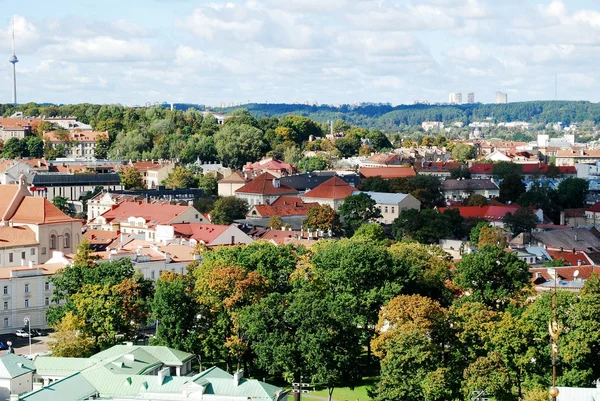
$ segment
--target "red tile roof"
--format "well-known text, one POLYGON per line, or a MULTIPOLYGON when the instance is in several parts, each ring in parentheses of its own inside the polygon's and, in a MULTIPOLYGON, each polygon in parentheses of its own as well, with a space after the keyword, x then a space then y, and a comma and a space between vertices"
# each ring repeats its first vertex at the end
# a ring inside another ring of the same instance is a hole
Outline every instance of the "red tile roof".
POLYGON ((309 191, 302 196, 304 198, 327 199, 344 199, 352 194, 356 189, 345 181, 340 178, 335 176, 309 191))
POLYGON ((521 206, 514 204, 510 205, 496 206, 469 206, 447 207, 442 207, 438 208, 439 212, 442 213, 446 210, 451 209, 457 209, 462 217, 466 219, 480 218, 489 221, 502 221, 505 215, 509 212, 514 213, 521 206))
POLYGON ((590 207, 586 208, 585 207, 585 211, 593 212, 598 213, 600 213, 600 202, 596 202, 595 204, 590 207))
POLYGON ((218 183, 246 183, 246 180, 239 172, 235 171, 228 176, 218 181, 218 183))
POLYGON ((585 217, 585 209, 581 208, 577 208, 573 209, 564 209, 565 217, 585 217))
POLYGON ((227 230, 231 226, 225 225, 204 224, 198 223, 187 223, 183 224, 173 224, 175 233, 188 238, 192 238, 199 242, 201 241, 208 245, 211 243, 227 230))
POLYGON ((269 205, 265 204, 261 205, 256 205, 253 207, 261 217, 282 216, 303 216, 307 214, 309 209, 314 206, 318 206, 319 204, 315 202, 303 203, 301 198, 297 197, 279 197, 276 201, 269 205), (283 200, 280 198, 289 198, 283 200))
POLYGON ((565 260, 565 265, 576 266, 580 263, 586 265, 593 264, 590 258, 583 252, 578 251, 574 253, 570 251, 546 250, 547 253, 555 260, 561 259, 565 260))
POLYGON ((83 236, 85 238, 93 245, 109 245, 119 237, 119 231, 112 231, 92 229, 87 229, 83 236))
POLYGON ((178 216, 192 207, 190 206, 185 206, 166 204, 147 203, 139 201, 140 202, 123 202, 115 206, 100 216, 104 217, 109 222, 115 220, 122 221, 130 217, 143 217, 150 226, 169 223, 178 216))
POLYGON ((298 194, 297 190, 284 184, 279 183, 278 187, 275 186, 273 182, 276 177, 269 173, 265 172, 257 177, 247 184, 235 191, 237 193, 243 193, 269 195, 298 194))
POLYGON ((478 164, 473 164, 469 169, 470 173, 473 174, 492 174, 492 172, 494 164, 492 163, 476 163, 478 164))
POLYGON ((547 281, 551 281, 555 279, 548 270, 556 269, 558 276, 565 281, 572 281, 576 278, 583 280, 587 280, 594 272, 600 275, 600 266, 583 265, 579 266, 572 266, 552 268, 532 268, 528 270, 533 274, 531 281, 533 282, 539 280, 540 275, 547 281), (579 273, 575 276, 576 271, 579 273))
POLYGON ((260 171, 266 170, 280 172, 285 171, 290 173, 294 170, 293 166, 287 163, 270 158, 266 159, 252 163, 248 163, 244 165, 243 170, 247 172, 260 171))
MULTIPOLYGON (((96 142, 99 138, 103 137, 108 138, 108 132, 104 131, 78 131, 69 134, 68 140, 76 142, 96 142)), ((56 131, 49 131, 44 133, 44 139, 49 142, 58 143, 65 142, 59 138, 56 131)))
MULTIPOLYGON (((538 174, 546 174, 549 166, 547 163, 535 163, 533 164, 520 164, 523 174, 529 174, 527 175, 538 174)), ((486 174, 491 175, 495 163, 478 163, 472 165, 468 170, 473 174, 486 174)), ((558 166, 560 174, 576 174, 576 170, 574 166, 558 166)))
POLYGON ((32 197, 28 196, 23 199, 11 219, 19 223, 42 224, 48 224, 64 222, 70 222, 77 221, 64 213, 45 198, 32 197))
POLYGON ((465 164, 460 162, 423 162, 421 163, 416 163, 414 167, 417 172, 448 172, 453 169, 465 167, 465 164))
POLYGON ((364 167, 359 169, 360 175, 365 178, 374 177, 379 176, 385 179, 397 178, 412 177, 416 176, 415 170, 411 167, 403 167, 392 166, 388 167, 364 167))
POLYGON ((17 226, 15 227, 5 226, 0 228, 0 248, 21 246, 40 245, 36 240, 36 235, 29 227, 25 226, 17 226))

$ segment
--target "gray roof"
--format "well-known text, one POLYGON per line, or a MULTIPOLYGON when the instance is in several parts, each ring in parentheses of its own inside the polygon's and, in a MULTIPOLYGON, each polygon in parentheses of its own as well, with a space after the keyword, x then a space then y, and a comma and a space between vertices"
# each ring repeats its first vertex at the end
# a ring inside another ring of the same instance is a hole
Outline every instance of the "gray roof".
POLYGON ((305 191, 310 190, 325 182, 334 176, 337 176, 346 182, 356 187, 359 183, 360 178, 358 174, 349 174, 339 175, 332 171, 325 171, 321 172, 315 172, 298 174, 282 177, 280 178, 280 182, 299 191, 305 191))
MULTIPOLYGON (((270 216, 263 218, 254 218, 233 220, 237 224, 242 224, 247 226, 264 227, 269 227, 270 216)), ((281 216, 281 221, 284 226, 288 224, 291 226, 292 230, 301 230, 303 221, 307 216, 281 216)))
POLYGON ((446 190, 498 190, 498 186, 490 180, 486 179, 462 179, 458 180, 454 179, 447 179, 442 182, 443 189, 446 190))
POLYGON ((534 233, 532 234, 537 241, 547 247, 554 248, 562 248, 565 250, 591 251, 596 251, 600 250, 600 233, 594 228, 574 228, 576 229, 564 230, 558 230, 534 233))
MULTIPOLYGON (((376 192, 367 191, 361 192, 368 195, 378 204, 397 204, 401 202, 406 198, 413 195, 398 193, 390 193, 376 192)), ((360 191, 356 191, 354 195, 361 193, 360 191)))
POLYGON ((71 174, 53 173, 49 173, 47 174, 29 174, 28 181, 34 186, 73 186, 96 185, 120 185, 120 177, 118 173, 71 174))

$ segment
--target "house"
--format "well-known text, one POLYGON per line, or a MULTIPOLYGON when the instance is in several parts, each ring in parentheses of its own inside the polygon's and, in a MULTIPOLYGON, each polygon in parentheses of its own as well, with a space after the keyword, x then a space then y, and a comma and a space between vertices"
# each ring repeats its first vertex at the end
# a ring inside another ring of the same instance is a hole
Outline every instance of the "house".
POLYGON ((59 128, 65 129, 71 131, 93 131, 92 126, 88 124, 83 123, 77 120, 77 117, 71 116, 59 116, 55 117, 46 117, 42 119, 53 124, 59 128))
POLYGON ((353 194, 357 189, 339 177, 335 176, 301 196, 304 202, 311 203, 317 202, 321 205, 328 205, 337 211, 347 197, 353 194))
POLYGON ((316 202, 312 203, 304 203, 300 197, 288 196, 282 196, 270 204, 255 205, 251 207, 246 216, 248 219, 259 218, 270 218, 274 216, 284 217, 285 216, 299 216, 306 217, 309 209, 314 206, 320 205, 316 202))
POLYGON ((29 392, 20 396, 19 401, 37 401, 58 400, 81 401, 90 399, 117 400, 133 399, 145 401, 162 400, 181 401, 185 400, 200 401, 241 401, 251 399, 257 401, 284 401, 288 395, 279 388, 257 380, 243 378, 243 370, 231 375, 215 366, 195 374, 192 370, 192 363, 196 355, 163 346, 143 346, 127 343, 112 347, 87 358, 77 358, 45 356, 36 358, 33 362, 35 370, 29 392))
POLYGON ((9 184, 14 184, 18 183, 19 178, 22 174, 26 176, 33 172, 49 172, 48 164, 45 159, 7 159, 0 161, 0 184, 4 185, 9 184))
MULTIPOLYGON (((576 227, 584 225, 589 225, 587 221, 586 216, 585 209, 581 208, 576 209, 564 209, 560 214, 560 224, 572 227, 576 227)), ((599 214, 598 219, 600 223, 600 216, 599 214)))
POLYGON ((173 162, 163 160, 153 161, 144 161, 130 162, 123 167, 126 168, 133 166, 140 172, 144 180, 146 189, 153 189, 158 187, 167 178, 168 174, 172 171, 175 166, 173 162))
POLYGON ((65 157, 82 158, 93 159, 95 156, 96 143, 100 138, 107 140, 109 136, 107 131, 76 131, 70 132, 65 135, 61 135, 58 131, 50 131, 44 133, 44 141, 55 149, 61 144, 64 148, 66 153, 65 157))
MULTIPOLYGON (((38 173, 34 172, 26 176, 27 182, 31 183, 30 190, 34 196, 44 198, 51 201, 56 197, 64 197, 73 202, 78 202, 90 192, 94 192, 97 187, 102 187, 108 191, 122 190, 123 188, 119 174, 115 172, 107 173, 94 173, 90 172, 82 173, 38 173)), ((80 212, 83 208, 80 203, 80 212)))
POLYGON ((33 197, 26 187, 24 176, 18 185, 0 185, 0 224, 12 228, 28 228, 34 233, 36 246, 28 231, 21 231, 23 242, 20 246, 26 242, 31 245, 26 251, 20 250, 26 254, 26 258, 21 258, 22 254, 13 256, 15 260, 25 259, 35 261, 36 256, 39 263, 43 263, 50 259, 52 251, 62 251, 73 252, 80 243, 82 222, 66 215, 46 199, 33 197), (32 255, 33 251, 37 255, 32 255))
MULTIPOLYGON (((456 209, 464 219, 471 219, 484 221, 488 221, 493 226, 504 227, 503 219, 508 212, 513 213, 521 207, 515 204, 509 205, 498 205, 476 206, 461 206, 441 207, 436 209, 441 213, 449 209, 456 209)), ((543 219, 543 210, 538 209, 533 211, 541 222, 543 219)))
POLYGON ((226 245, 249 244, 253 242, 252 238, 234 225, 222 225, 191 223, 180 223, 167 226, 160 226, 157 231, 157 240, 162 241, 168 241, 177 238, 183 238, 190 242, 191 247, 199 244, 203 244, 210 247, 221 245, 226 245))
POLYGON ((238 172, 234 170, 229 176, 225 177, 218 181, 218 196, 223 197, 234 196, 236 191, 245 185, 248 181, 238 172))
POLYGON ((568 149, 561 149, 557 150, 555 157, 557 166, 574 166, 579 163, 590 164, 595 164, 600 162, 600 150, 594 149, 582 149, 578 150, 572 148, 568 149))
POLYGON ((594 228, 589 228, 581 227, 567 230, 559 230, 543 232, 536 232, 532 234, 533 240, 551 250, 570 251, 575 252, 579 251, 588 253, 600 251, 600 232, 594 228))
POLYGON ((16 395, 31 391, 33 380, 33 374, 35 370, 33 362, 29 359, 22 356, 11 353, 8 353, 0 357, 0 401, 8 401, 11 395, 12 394, 16 395))
POLYGON ((335 176, 337 176, 351 185, 357 187, 359 183, 360 179, 359 175, 353 171, 315 171, 310 173, 294 174, 289 176, 281 177, 280 180, 281 184, 284 184, 297 190, 301 194, 305 193, 335 176))
POLYGON ((85 238, 90 244, 93 250, 98 251, 102 251, 106 250, 111 247, 115 247, 118 242, 120 236, 120 232, 114 231, 101 230, 93 229, 87 229, 83 234, 83 238, 85 238))
MULTIPOLYGON (((376 206, 381 212, 382 217, 378 220, 381 224, 390 224, 399 216, 402 211, 411 209, 420 210, 421 202, 413 196, 409 194, 372 192, 362 192, 370 197, 376 202, 376 206)), ((353 194, 357 194, 361 192, 356 192, 353 194)))
POLYGON ((465 168, 465 164, 458 162, 452 162, 448 161, 440 162, 431 162, 423 161, 423 162, 415 164, 414 168, 418 174, 427 175, 431 175, 443 178, 450 177, 452 170, 457 169, 465 168))
POLYGON ((377 177, 378 176, 384 179, 403 178, 408 178, 416 176, 415 170, 411 167, 402 167, 393 166, 389 167, 363 167, 359 169, 360 176, 363 178, 377 177))
POLYGON ((139 201, 137 202, 123 202, 112 207, 111 209, 96 217, 88 223, 88 227, 95 229, 99 229, 113 231, 119 231, 125 234, 131 234, 149 241, 156 241, 157 227, 160 225, 170 225, 180 223, 209 223, 206 217, 203 215, 192 206, 186 206, 156 203, 147 203, 139 201))
POLYGON ((488 199, 494 198, 499 196, 499 188, 492 180, 478 179, 447 179, 442 182, 442 190, 444 198, 456 200, 459 199, 465 199, 473 195, 481 195, 488 199))
POLYGON ((11 138, 15 138, 22 139, 32 134, 35 129, 39 124, 42 120, 36 119, 19 117, 19 118, 12 117, 6 118, 0 118, 0 138, 4 142, 11 138))
POLYGON ((0 226, 0 266, 5 267, 36 265, 39 263, 39 242, 37 241, 35 232, 27 226, 15 226, 9 223, 9 225, 0 226))
POLYGON ((265 173, 269 173, 275 177, 279 178, 280 177, 296 173, 296 168, 288 163, 271 158, 267 158, 253 163, 247 163, 243 168, 243 172, 246 177, 251 178, 256 177, 260 175, 265 173))
POLYGON ((590 226, 595 227, 599 225, 600 225, 600 202, 596 202, 595 204, 591 206, 584 209, 585 220, 584 224, 590 226))
POLYGON ((265 172, 235 191, 235 196, 246 200, 250 206, 260 204, 269 204, 275 201, 278 197, 286 195, 298 195, 298 190, 281 183, 280 179, 268 172, 265 172))
POLYGON ((532 275, 531 280, 537 292, 541 292, 552 291, 555 286, 559 289, 578 293, 584 285, 586 280, 593 274, 600 274, 600 266, 584 265, 578 265, 576 266, 552 267, 544 267, 530 268, 529 270, 532 275))

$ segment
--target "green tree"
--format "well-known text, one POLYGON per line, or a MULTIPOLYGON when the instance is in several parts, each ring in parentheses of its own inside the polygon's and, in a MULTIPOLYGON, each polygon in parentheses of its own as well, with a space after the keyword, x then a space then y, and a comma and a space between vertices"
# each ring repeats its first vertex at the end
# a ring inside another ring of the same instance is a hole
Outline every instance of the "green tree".
POLYGON ((372 222, 381 217, 381 211, 377 208, 376 203, 370 196, 365 193, 361 193, 348 196, 340 207, 339 210, 346 232, 351 235, 364 223, 372 222))
POLYGON ((132 166, 119 171, 121 183, 125 189, 129 190, 132 189, 145 189, 145 185, 144 180, 141 174, 138 169, 132 166))
POLYGON ((388 241, 386 238, 384 230, 380 224, 376 223, 367 223, 361 225, 353 234, 352 238, 358 239, 362 239, 385 245, 388 241))
POLYGON ((526 192, 525 184, 523 183, 520 175, 515 174, 511 174, 504 177, 499 186, 499 197, 500 201, 505 202, 516 202, 520 196, 526 192))
POLYGON ((298 168, 303 172, 307 172, 327 170, 330 166, 330 162, 324 158, 319 156, 314 156, 312 157, 306 157, 299 161, 298 168))
POLYGON ((521 207, 515 211, 514 214, 510 212, 506 213, 503 221, 505 226, 511 231, 514 236, 524 232, 529 233, 536 227, 539 222, 539 220, 532 209, 528 207, 521 207))
POLYGON ((4 144, 2 151, 2 156, 7 159, 14 159, 22 157, 26 151, 26 147, 24 145, 24 141, 22 141, 18 138, 14 137, 10 137, 4 144))
POLYGON ((519 177, 522 173, 522 166, 511 162, 506 162, 502 161, 494 164, 492 171, 493 177, 498 180, 502 180, 509 176, 513 176, 518 175, 519 177))
POLYGON ((164 181, 166 188, 171 189, 190 188, 195 186, 195 178, 193 173, 188 169, 182 166, 175 166, 171 172, 167 176, 164 181))
POLYGON ((284 127, 289 129, 291 134, 288 139, 298 144, 308 141, 311 136, 316 138, 323 135, 322 131, 319 125, 307 117, 294 115, 290 115, 279 120, 279 126, 284 127))
POLYGON ((563 209, 574 208, 583 208, 586 203, 586 198, 589 187, 589 183, 586 179, 569 177, 559 183, 557 190, 558 200, 563 209))
POLYGON ((460 166, 462 167, 458 167, 450 169, 450 178, 453 179, 461 179, 461 178, 465 179, 469 179, 471 178, 471 174, 467 166, 460 166))
POLYGON ((478 194, 472 194, 464 201, 464 205, 467 206, 486 206, 488 203, 487 199, 485 196, 478 194))
POLYGON ((218 181, 217 177, 215 173, 205 173, 200 177, 199 182, 199 186, 204 192, 206 196, 216 196, 218 193, 218 181))
POLYGON ((373 148, 377 150, 388 149, 392 147, 392 145, 387 136, 382 132, 378 130, 372 130, 367 134, 367 138, 371 141, 373 148))
POLYGON ((53 356, 57 357, 86 358, 92 355, 96 350, 94 340, 87 335, 84 329, 84 322, 70 311, 64 317, 53 326, 54 331, 51 335, 52 340, 49 344, 49 348, 53 356))
POLYGON ((555 222, 559 222, 560 212, 562 209, 559 203, 557 191, 548 184, 534 181, 531 184, 527 192, 523 193, 519 198, 517 202, 520 206, 527 207, 532 207, 538 209, 542 209, 545 215, 549 217, 555 222))
POLYGON ((451 154, 453 159, 460 162, 465 162, 465 161, 474 159, 476 155, 475 147, 467 144, 462 143, 458 143, 453 147, 451 154))
POLYGON ((409 209, 401 212, 399 217, 395 219, 392 225, 392 235, 398 240, 402 240, 406 238, 410 238, 421 243, 430 244, 436 243, 443 238, 450 238, 454 236, 459 232, 462 237, 462 222, 464 219, 454 211, 448 211, 441 213, 433 209, 426 209, 419 211, 415 209, 409 209))
POLYGON ((231 123, 222 127, 214 136, 215 145, 219 159, 226 165, 236 169, 240 169, 248 162, 259 160, 265 153, 266 147, 261 130, 250 125, 244 124, 235 124, 231 123))
POLYGON ((152 344, 167 346, 176 349, 193 353, 197 351, 198 343, 199 320, 197 316, 200 311, 192 292, 194 286, 189 275, 181 275, 168 271, 164 271, 156 282, 154 297, 151 303, 152 318, 158 321, 156 336, 152 340, 152 344))
POLYGON ((457 263, 455 273, 455 284, 467 293, 470 300, 482 303, 496 309, 503 309, 511 298, 517 297, 529 284, 530 275, 527 264, 519 259, 514 253, 504 251, 500 246, 487 245, 480 248, 478 252, 467 254, 457 263))
POLYGON ((489 223, 486 221, 480 221, 474 226, 470 232, 470 237, 469 235, 470 243, 473 247, 478 245, 481 231, 484 227, 489 227, 489 223))
POLYGON ((68 199, 66 197, 58 196, 53 198, 52 202, 54 206, 55 206, 64 213, 68 215, 71 213, 71 210, 68 199))
POLYGON ((104 159, 108 157, 108 155, 110 148, 110 141, 108 137, 104 135, 100 135, 96 141, 96 145, 94 151, 94 156, 98 159, 104 159))
POLYGON ((441 191, 441 182, 439 178, 435 176, 425 175, 417 175, 409 180, 411 188, 412 186, 411 194, 421 201, 421 208, 432 208, 440 205, 443 200, 443 197, 441 191))
POLYGON ((235 220, 245 218, 249 208, 246 200, 232 196, 218 199, 214 204, 214 208, 211 214, 211 218, 214 224, 230 225, 235 220))
POLYGON ((24 139, 25 142, 26 152, 30 158, 39 158, 43 157, 44 149, 44 145, 43 141, 39 136, 35 135, 31 135, 24 139))
POLYGON ((282 228, 282 221, 280 216, 274 215, 269 219, 268 226, 272 228, 272 229, 279 230, 282 228))
POLYGON ((490 245, 499 246, 503 248, 507 246, 508 240, 507 238, 510 234, 506 229, 501 227, 495 226, 486 225, 480 229, 478 237, 477 247, 481 248, 486 245, 490 245))
POLYGON ((331 231, 334 235, 340 231, 341 227, 339 215, 337 214, 335 210, 328 205, 317 205, 309 208, 307 214, 307 218, 303 220, 303 227, 310 230, 321 230, 325 232, 331 231))
POLYGON ((387 193, 390 192, 390 181, 384 179, 380 176, 376 176, 374 177, 369 177, 361 180, 358 188, 362 191, 385 192, 387 193))

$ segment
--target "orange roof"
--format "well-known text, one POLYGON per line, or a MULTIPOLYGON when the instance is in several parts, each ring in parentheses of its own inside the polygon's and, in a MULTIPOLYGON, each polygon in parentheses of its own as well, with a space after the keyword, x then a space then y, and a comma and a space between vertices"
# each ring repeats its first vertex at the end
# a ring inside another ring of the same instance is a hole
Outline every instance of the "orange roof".
POLYGON ((453 169, 466 167, 464 163, 458 162, 423 162, 414 165, 415 169, 419 172, 448 172, 453 169))
POLYGON ((115 220, 120 222, 130 217, 143 217, 150 226, 169 223, 175 218, 192 207, 190 206, 185 206, 166 204, 147 203, 139 201, 140 202, 123 202, 115 206, 101 215, 103 217, 109 222, 115 220))
POLYGON ((42 120, 27 118, 0 118, 0 127, 14 127, 18 128, 29 127, 34 127, 38 125, 42 120))
POLYGON ((367 167, 359 169, 360 175, 365 178, 374 177, 379 176, 385 179, 397 178, 412 177, 416 176, 415 170, 411 167, 403 167, 392 166, 388 167, 367 167))
POLYGON ((450 209, 454 209, 458 210, 461 216, 466 219, 473 218, 480 218, 489 221, 502 221, 504 217, 508 212, 513 213, 521 207, 515 203, 510 205, 494 206, 467 206, 445 207, 438 208, 438 212, 442 213, 446 210, 450 209))
MULTIPOLYGON (((69 134, 69 140, 77 142, 95 142, 101 137, 108 138, 108 131, 79 131, 77 132, 73 132, 69 134)), ((59 139, 57 135, 57 131, 49 131, 44 133, 44 137, 46 141, 50 142, 54 142, 59 143, 64 141, 59 139)))
POLYGON ((302 196, 304 198, 333 199, 344 199, 352 194, 356 189, 345 181, 338 177, 336 175, 330 179, 319 185, 302 196))
POLYGON ((190 262, 194 260, 194 255, 193 255, 195 248, 191 246, 186 245, 174 244, 168 244, 168 245, 161 247, 160 251, 164 253, 168 253, 170 257, 173 262, 190 262))
POLYGON ((298 194, 297 190, 284 184, 279 183, 279 186, 276 187, 273 182, 276 177, 269 173, 265 172, 234 192, 239 193, 244 193, 268 195, 298 194))
POLYGON ((600 150, 592 149, 584 149, 577 151, 578 150, 568 149, 561 149, 563 150, 558 150, 556 156, 559 157, 600 157, 600 150))
POLYGON ((0 161, 0 172, 5 172, 8 168, 17 163, 20 162, 28 164, 33 168, 38 169, 42 169, 47 168, 47 164, 46 160, 42 158, 43 159, 4 159, 0 161))
POLYGON ((529 271, 533 274, 531 281, 539 280, 539 276, 543 277, 547 281, 553 281, 554 278, 548 269, 552 270, 555 269, 559 277, 563 280, 568 281, 572 281, 576 278, 583 280, 587 280, 593 273, 600 273, 600 266, 585 265, 575 266, 556 267, 548 268, 545 267, 541 268, 530 268, 529 271), (578 271, 577 275, 574 274, 578 271))
POLYGON ((192 238, 199 242, 201 241, 208 245, 211 243, 227 230, 231 226, 225 225, 204 224, 198 223, 186 223, 184 224, 173 224, 175 233, 179 234, 187 238, 192 238))
POLYGON ((242 177, 240 173, 236 171, 234 171, 228 176, 218 181, 218 183, 246 183, 246 178, 242 177))
POLYGON ((19 191, 19 185, 0 185, 0 218, 4 218, 8 219, 12 216, 6 216, 7 211, 13 202, 15 197, 19 191))
POLYGON ((59 270, 65 267, 65 264, 61 263, 54 263, 48 264, 37 265, 32 269, 27 266, 23 267, 14 267, 4 268, 0 269, 0 279, 7 279, 11 277, 11 272, 15 272, 17 273, 21 271, 29 271, 36 270, 43 275, 54 275, 59 270))
POLYGON ((274 203, 270 205, 266 204, 258 205, 253 206, 261 217, 280 216, 303 216, 307 215, 308 211, 311 207, 320 205, 317 202, 307 203, 302 202, 301 198, 293 197, 288 197, 294 199, 298 199, 298 201, 292 202, 282 201, 278 204, 274 203))
POLYGON ((164 167, 171 163, 158 162, 150 161, 140 161, 138 162, 134 162, 129 164, 126 168, 131 166, 132 165, 139 171, 152 171, 159 170, 164 167))
POLYGON ((267 170, 280 172, 281 171, 286 171, 290 172, 295 168, 289 164, 282 161, 271 159, 273 158, 269 158, 253 163, 247 163, 243 168, 244 171, 256 171, 254 170, 262 171, 267 170))
POLYGON ((92 229, 87 229, 83 236, 85 238, 93 245, 106 245, 111 243, 119 237, 119 233, 116 231, 112 231, 92 229))
POLYGON ((0 248, 21 246, 38 245, 40 244, 36 241, 36 235, 29 227, 25 226, 17 226, 15 227, 5 226, 0 228, 0 248))
POLYGON ((554 260, 561 259, 565 260, 565 265, 576 266, 580 263, 587 265, 593 263, 587 255, 583 252, 578 251, 574 253, 571 251, 547 250, 546 251, 554 260))
POLYGON ((24 198, 11 219, 19 223, 44 224, 77 221, 64 213, 45 198, 41 198, 28 196, 24 198))

